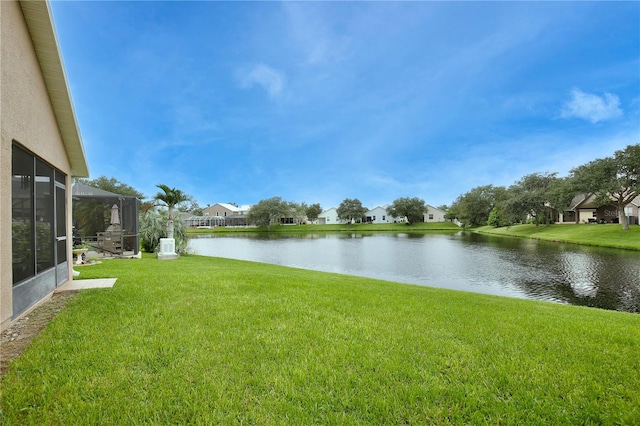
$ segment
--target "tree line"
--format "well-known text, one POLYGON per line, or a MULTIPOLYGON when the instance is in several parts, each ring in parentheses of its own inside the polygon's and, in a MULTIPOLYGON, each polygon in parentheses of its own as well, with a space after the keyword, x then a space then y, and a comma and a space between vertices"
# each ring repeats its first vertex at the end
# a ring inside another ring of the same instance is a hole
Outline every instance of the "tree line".
MULTIPOLYGON (((556 172, 533 173, 524 176, 509 187, 489 185, 478 186, 457 197, 450 207, 442 206, 437 207, 446 211, 445 218, 459 221, 465 226, 476 226, 489 225, 498 227, 529 222, 546 225, 551 224, 553 211, 563 211, 570 207, 571 201, 579 194, 594 194, 597 206, 615 205, 622 228, 627 230, 629 225, 623 209, 635 198, 640 195, 640 143, 615 152, 612 156, 594 160, 571 170, 568 176, 559 178, 556 172)), ((141 234, 149 233, 148 238, 142 238, 153 246, 162 235, 172 233, 174 225, 180 238, 184 233, 182 222, 173 220, 173 209, 189 212, 195 215, 202 215, 202 209, 193 198, 177 189, 156 185, 163 190, 150 201, 141 202, 141 234), (157 209, 158 203, 168 209, 157 209)), ((320 204, 298 203, 284 200, 279 196, 260 201, 251 207, 247 215, 248 224, 266 228, 285 223, 301 223, 316 221, 323 210, 320 204)), ((388 216, 404 220, 408 225, 422 222, 427 209, 425 201, 417 197, 403 197, 395 200, 387 209, 388 216)), ((357 198, 345 198, 337 209, 337 217, 346 223, 363 222, 368 211, 357 198)), ((128 185, 111 178, 102 177, 92 180, 81 179, 80 182, 118 194, 135 196, 142 200, 145 196, 128 185)))
MULTIPOLYGON (((309 206, 305 203, 286 202, 280 197, 274 197, 259 202, 250 208, 247 217, 247 223, 262 227, 269 227, 285 223, 304 223, 308 221, 315 222, 323 211, 319 203, 313 204, 309 206)), ((408 224, 418 223, 422 221, 427 210, 425 201, 417 197, 403 197, 395 200, 387 209, 389 216, 402 219, 408 224)), ((359 223, 365 220, 368 209, 364 207, 359 199, 345 198, 336 210, 338 219, 348 224, 359 223)))
POLYGON ((496 227, 507 226, 531 221, 537 225, 542 223, 551 224, 553 211, 563 211, 569 208, 572 200, 580 194, 594 194, 596 206, 615 205, 623 229, 628 230, 628 223, 624 208, 635 198, 640 195, 640 143, 615 152, 612 156, 594 160, 586 164, 573 168, 567 177, 558 177, 558 173, 534 173, 526 175, 509 187, 488 185, 479 186, 458 197, 449 208, 445 217, 449 219, 457 219, 466 226, 490 225, 496 227))

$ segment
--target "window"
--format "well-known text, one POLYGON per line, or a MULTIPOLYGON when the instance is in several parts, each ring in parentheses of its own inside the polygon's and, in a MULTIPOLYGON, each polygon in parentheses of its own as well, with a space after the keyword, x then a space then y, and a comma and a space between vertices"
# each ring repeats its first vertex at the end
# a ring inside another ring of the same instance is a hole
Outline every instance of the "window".
POLYGON ((427 215, 429 216, 429 220, 433 220, 434 219, 434 215, 432 214, 427 215))
POLYGON ((34 246, 33 207, 34 157, 25 151, 14 146, 12 154, 12 253, 13 275, 13 285, 35 274, 35 253, 34 246))
POLYGON ((66 202, 65 175, 34 155, 14 144, 12 148, 12 252, 13 282, 14 286, 49 269, 67 260, 66 239, 66 202))

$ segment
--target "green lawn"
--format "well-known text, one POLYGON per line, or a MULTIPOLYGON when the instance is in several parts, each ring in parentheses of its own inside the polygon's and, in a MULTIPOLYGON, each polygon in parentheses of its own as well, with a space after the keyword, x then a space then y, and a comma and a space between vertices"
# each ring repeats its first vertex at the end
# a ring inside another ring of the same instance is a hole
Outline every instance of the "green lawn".
POLYGON ((529 224, 498 228, 488 227, 476 228, 476 232, 487 233, 497 235, 523 237, 560 242, 566 242, 587 245, 640 250, 640 226, 636 225, 632 225, 629 230, 623 231, 621 225, 617 224, 557 224, 549 226, 541 225, 537 227, 529 224))
POLYGON ((146 254, 141 260, 113 260, 81 269, 83 278, 118 277, 115 288, 82 291, 13 364, 1 384, 0 424, 14 425, 35 424, 340 424, 640 424, 640 315, 444 290, 232 260, 185 255, 176 261, 160 261, 146 254))

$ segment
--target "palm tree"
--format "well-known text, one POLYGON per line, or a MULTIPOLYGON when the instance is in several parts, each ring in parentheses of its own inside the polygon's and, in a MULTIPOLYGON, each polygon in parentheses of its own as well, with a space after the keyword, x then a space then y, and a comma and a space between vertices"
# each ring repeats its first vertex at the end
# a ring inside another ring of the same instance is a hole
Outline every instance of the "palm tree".
POLYGON ((160 184, 155 185, 164 192, 158 192, 154 198, 154 200, 164 203, 168 208, 167 233, 167 238, 173 239, 174 230, 173 223, 173 210, 176 205, 191 199, 187 194, 175 188, 171 188, 166 185, 160 184))

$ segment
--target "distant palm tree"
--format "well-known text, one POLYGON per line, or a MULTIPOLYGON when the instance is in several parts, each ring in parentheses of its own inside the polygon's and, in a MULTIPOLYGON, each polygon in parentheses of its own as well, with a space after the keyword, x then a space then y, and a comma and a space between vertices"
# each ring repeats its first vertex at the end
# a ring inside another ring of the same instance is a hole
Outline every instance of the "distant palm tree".
POLYGON ((171 188, 166 185, 160 184, 155 185, 164 192, 158 192, 154 198, 157 201, 161 202, 168 207, 167 234, 167 238, 174 239, 173 212, 174 208, 176 205, 191 199, 187 194, 175 188, 171 188))

